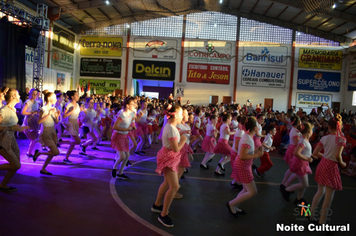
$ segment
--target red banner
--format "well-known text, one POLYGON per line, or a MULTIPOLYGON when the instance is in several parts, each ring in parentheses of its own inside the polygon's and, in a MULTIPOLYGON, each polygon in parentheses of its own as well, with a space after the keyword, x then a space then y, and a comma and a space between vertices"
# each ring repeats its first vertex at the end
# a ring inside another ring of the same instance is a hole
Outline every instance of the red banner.
POLYGON ((187 82, 204 83, 225 84, 229 84, 230 72, 230 66, 228 65, 203 64, 190 63, 188 63, 187 74, 187 82))

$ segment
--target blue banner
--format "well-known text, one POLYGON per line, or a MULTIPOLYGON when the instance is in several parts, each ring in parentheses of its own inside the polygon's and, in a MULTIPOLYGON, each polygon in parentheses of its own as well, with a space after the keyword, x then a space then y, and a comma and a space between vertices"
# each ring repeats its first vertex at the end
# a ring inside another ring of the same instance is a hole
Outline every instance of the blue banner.
POLYGON ((326 91, 334 92, 338 92, 340 91, 341 81, 341 73, 325 72, 315 71, 311 71, 299 70, 298 72, 297 89, 302 90, 326 91))

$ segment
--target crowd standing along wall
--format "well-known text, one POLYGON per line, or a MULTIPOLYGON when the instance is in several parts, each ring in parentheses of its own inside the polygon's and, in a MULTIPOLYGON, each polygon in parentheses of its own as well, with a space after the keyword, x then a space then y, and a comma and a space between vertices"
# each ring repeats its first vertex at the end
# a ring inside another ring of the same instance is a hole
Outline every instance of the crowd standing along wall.
POLYGON ((293 89, 292 105, 294 106, 303 108, 305 111, 309 112, 313 109, 326 103, 331 107, 332 102, 340 102, 341 110, 344 104, 343 100, 344 98, 343 91, 346 91, 346 83, 344 78, 345 72, 346 59, 343 55, 345 52, 344 48, 340 47, 327 47, 305 46, 297 46, 295 52, 295 57, 293 89))
POLYGON ((291 60, 291 45, 250 42, 239 42, 239 49, 237 81, 237 101, 241 104, 246 104, 248 100, 252 101, 254 108, 256 104, 262 103, 264 108, 264 102, 265 98, 269 99, 273 99, 273 110, 286 111, 288 106, 288 98, 290 82, 291 60))

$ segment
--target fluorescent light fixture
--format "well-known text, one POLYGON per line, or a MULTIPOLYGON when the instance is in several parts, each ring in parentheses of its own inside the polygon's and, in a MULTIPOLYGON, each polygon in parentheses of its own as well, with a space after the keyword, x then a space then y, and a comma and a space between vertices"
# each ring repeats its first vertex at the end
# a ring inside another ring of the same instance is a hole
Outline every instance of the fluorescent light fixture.
POLYGON ((332 5, 333 10, 335 8, 336 8, 336 3, 332 5))

